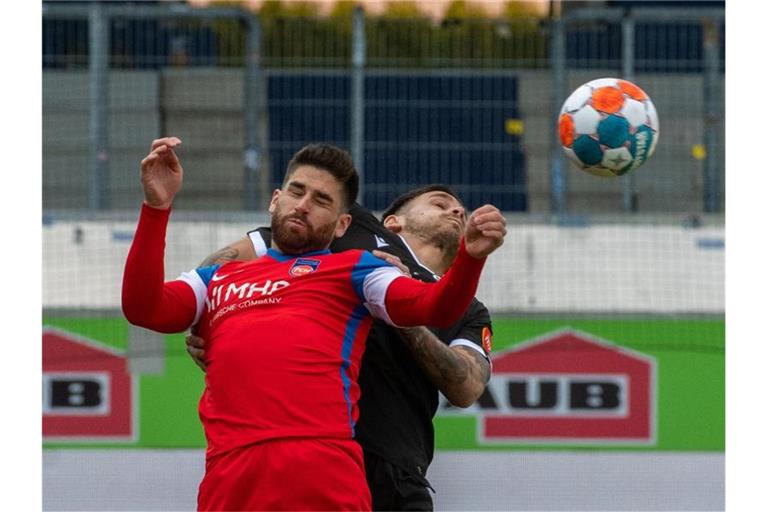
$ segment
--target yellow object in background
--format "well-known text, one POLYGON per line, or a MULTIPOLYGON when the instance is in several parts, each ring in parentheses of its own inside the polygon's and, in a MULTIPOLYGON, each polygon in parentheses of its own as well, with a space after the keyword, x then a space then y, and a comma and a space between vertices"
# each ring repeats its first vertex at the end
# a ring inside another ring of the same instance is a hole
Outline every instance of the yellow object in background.
POLYGON ((505 130, 507 134, 512 135, 522 135, 524 131, 524 122, 520 119, 509 118, 505 120, 505 130))
POLYGON ((705 159, 707 155, 706 147, 701 144, 694 144, 692 147, 691 153, 694 159, 701 160, 705 159))

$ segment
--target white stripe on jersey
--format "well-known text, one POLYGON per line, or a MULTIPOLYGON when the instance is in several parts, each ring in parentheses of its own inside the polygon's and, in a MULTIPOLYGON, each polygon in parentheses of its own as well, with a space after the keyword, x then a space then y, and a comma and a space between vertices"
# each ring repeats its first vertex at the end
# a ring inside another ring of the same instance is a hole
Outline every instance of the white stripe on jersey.
POLYGON ((255 231, 248 233, 250 239, 253 245, 257 257, 263 256, 267 253, 267 249, 264 239, 259 231, 255 231))
POLYGON ((190 326, 197 324, 201 317, 207 296, 207 286, 197 272, 193 270, 189 272, 183 272, 178 279, 187 283, 192 289, 196 298, 196 314, 194 320, 190 326))
POLYGON ((465 346, 473 349, 479 352, 490 364, 491 362, 490 358, 484 351, 481 347, 469 340, 461 338, 456 339, 452 340, 448 347, 461 346, 465 346))
POLYGON ((363 284, 363 292, 365 299, 365 305, 373 317, 378 318, 393 326, 397 327, 390 318, 386 309, 385 301, 386 293, 390 284, 396 279, 403 276, 400 270, 393 266, 378 267, 365 277, 363 284))

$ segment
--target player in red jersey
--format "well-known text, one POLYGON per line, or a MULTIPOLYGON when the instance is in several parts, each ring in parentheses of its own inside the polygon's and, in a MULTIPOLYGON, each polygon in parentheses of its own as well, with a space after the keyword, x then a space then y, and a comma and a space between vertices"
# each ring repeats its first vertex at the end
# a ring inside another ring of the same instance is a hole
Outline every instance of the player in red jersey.
POLYGON ((154 141, 149 155, 142 161, 141 174, 145 199, 134 240, 127 260, 123 285, 123 311, 132 323, 163 332, 181 332, 194 324, 208 341, 206 387, 198 407, 208 443, 205 476, 199 490, 199 509, 258 510, 268 509, 357 510, 370 508, 370 495, 366 485, 361 449, 353 439, 359 393, 357 375, 372 314, 394 325, 449 325, 460 317, 472 299, 485 257, 503 243, 505 220, 497 209, 486 204, 470 216, 454 265, 438 283, 426 284, 401 275, 394 267, 364 251, 328 252, 330 242, 344 233, 350 220, 347 210, 357 195, 357 176, 348 154, 330 145, 311 145, 298 152, 289 164, 282 188, 274 192, 269 209, 272 216, 273 247, 259 259, 196 269, 164 284, 163 253, 165 231, 173 199, 181 186, 183 170, 174 150, 182 141, 172 137, 154 141))

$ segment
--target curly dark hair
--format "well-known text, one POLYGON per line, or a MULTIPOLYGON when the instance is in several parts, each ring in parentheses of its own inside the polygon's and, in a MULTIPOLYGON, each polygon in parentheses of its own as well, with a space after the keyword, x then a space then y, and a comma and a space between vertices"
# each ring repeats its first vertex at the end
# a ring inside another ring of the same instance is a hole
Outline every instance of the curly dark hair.
POLYGON ((355 168, 351 155, 346 151, 331 144, 319 143, 313 143, 305 146, 295 153, 288 164, 283 184, 284 187, 296 168, 303 165, 312 166, 327 171, 337 179, 344 187, 343 207, 348 208, 356 201, 359 189, 359 176, 355 168))

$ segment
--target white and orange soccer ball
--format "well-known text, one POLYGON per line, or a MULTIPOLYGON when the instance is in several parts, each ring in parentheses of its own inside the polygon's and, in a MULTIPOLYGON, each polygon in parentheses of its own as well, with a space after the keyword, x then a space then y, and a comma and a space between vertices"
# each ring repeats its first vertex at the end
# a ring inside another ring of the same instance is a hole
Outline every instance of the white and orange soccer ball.
POLYGON ((561 109, 558 122, 559 137, 564 150, 569 159, 581 169, 591 174, 602 176, 620 176, 640 166, 654 153, 659 138, 659 125, 657 112, 649 96, 639 87, 631 82, 615 78, 601 78, 589 82, 577 88, 565 101, 561 109))

